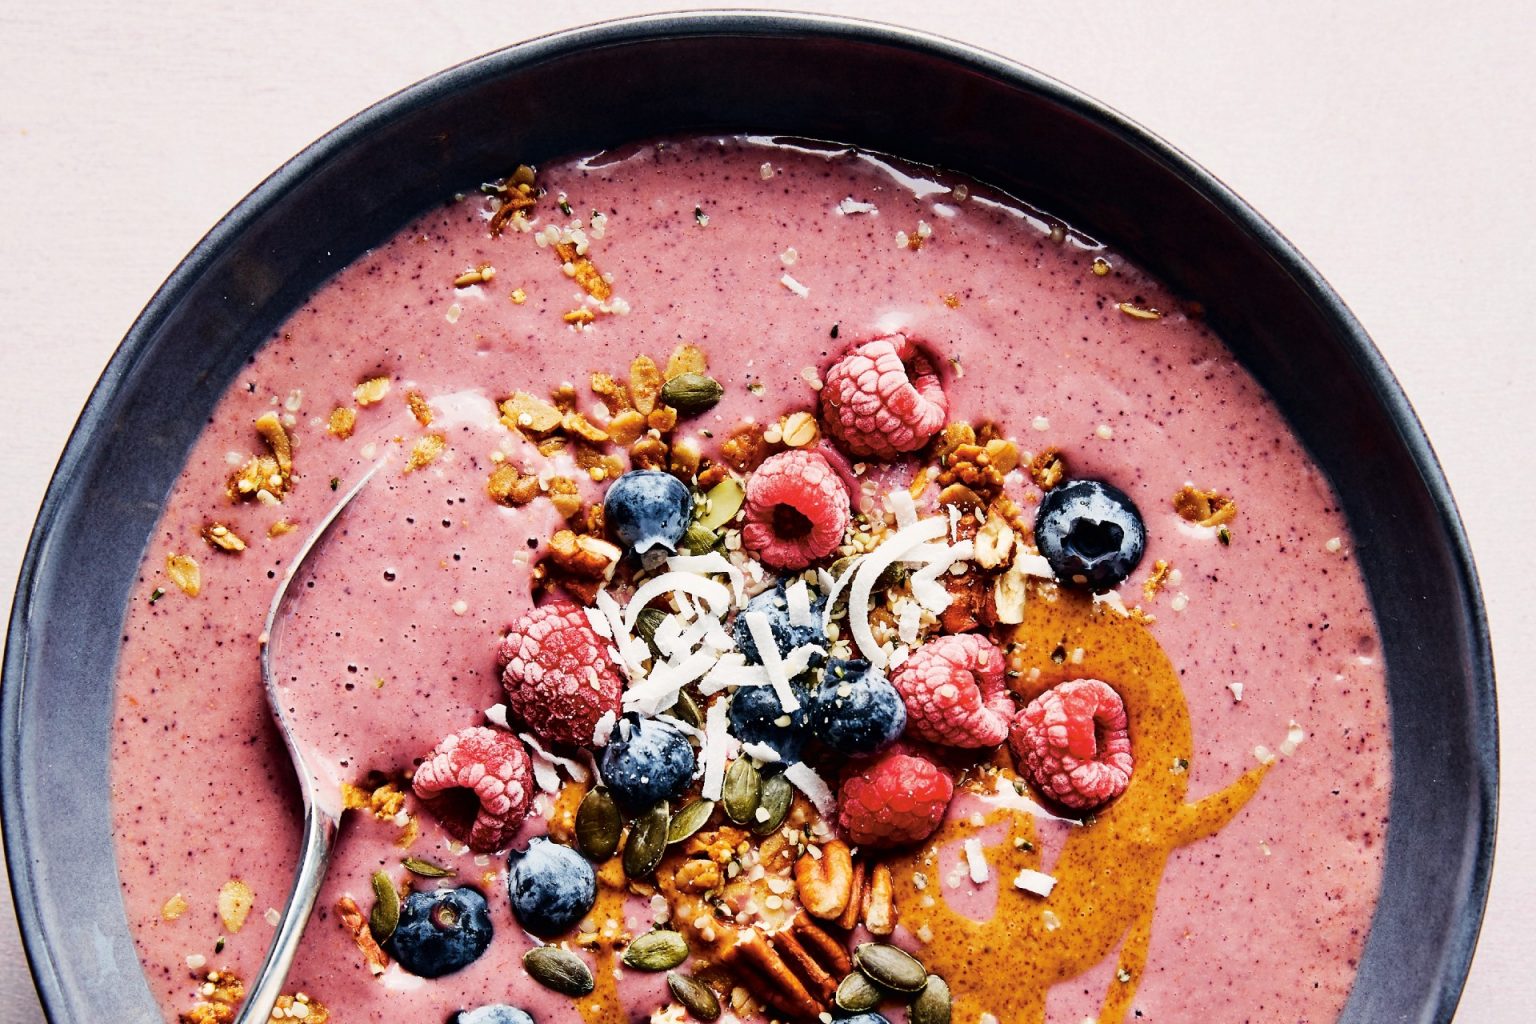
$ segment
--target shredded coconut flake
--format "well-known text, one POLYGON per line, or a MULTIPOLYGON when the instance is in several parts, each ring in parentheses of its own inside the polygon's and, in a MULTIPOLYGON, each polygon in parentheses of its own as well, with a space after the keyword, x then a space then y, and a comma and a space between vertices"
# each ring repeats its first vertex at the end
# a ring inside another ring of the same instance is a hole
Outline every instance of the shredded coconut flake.
POLYGON ((806 762, 798 761, 784 770, 785 777, 806 796, 825 820, 829 821, 834 820, 836 809, 836 798, 827 783, 806 762))
POLYGON ((793 293, 802 298, 808 297, 810 289, 788 274, 783 274, 780 279, 780 284, 793 293))
POLYGON ((865 556, 853 571, 855 575, 849 599, 849 618, 854 640, 865 657, 877 668, 886 668, 890 654, 875 640, 869 621, 872 591, 880 575, 890 566, 901 560, 918 545, 935 541, 945 536, 948 526, 945 519, 933 517, 895 532, 876 549, 865 556))
POLYGON ((1243 700, 1244 684, 1241 682, 1233 682, 1228 684, 1228 688, 1232 693, 1234 702, 1239 703, 1243 700))
POLYGON ((781 762, 782 758, 778 751, 765 743, 758 742, 742 743, 741 749, 744 753, 761 763, 765 764, 781 762))
POLYGON ((899 488, 889 493, 886 500, 886 507, 894 515, 898 529, 903 529, 916 524, 918 520, 918 515, 915 502, 909 491, 899 488))
POLYGON ((1105 605, 1122 616, 1129 616, 1129 612, 1118 590, 1110 590, 1105 592, 1094 594, 1092 600, 1095 605, 1105 605))
POLYGON ((565 768, 571 778, 579 783, 587 783, 591 776, 586 766, 569 758, 545 750, 534 736, 527 733, 519 733, 518 737, 535 755, 535 760, 543 759, 551 765, 565 768))
POLYGON ((1054 575, 1049 562, 1044 556, 1037 554, 1021 554, 1015 559, 1014 566, 1028 576, 1046 579, 1054 579, 1054 575))
POLYGON ((710 552, 704 555, 690 556, 673 556, 666 561, 670 570, 700 574, 726 574, 730 580, 736 603, 740 604, 745 602, 745 579, 741 569, 731 563, 725 556, 718 552, 710 552))
POLYGON ((704 799, 716 800, 720 799, 724 778, 728 735, 727 702, 722 699, 712 703, 706 712, 704 746, 702 751, 704 767, 701 795, 704 799))
POLYGON ((842 215, 873 214, 878 212, 876 204, 856 200, 849 196, 840 201, 835 210, 842 215))
POLYGON ((795 627, 811 627, 816 624, 808 588, 804 580, 798 580, 787 588, 785 593, 790 624, 795 627))
POLYGON ((1050 895, 1056 883, 1055 876, 1036 870, 1026 868, 1021 870, 1015 878, 1013 883, 1016 888, 1044 898, 1050 895))
POLYGON ((636 590, 624 612, 623 625, 626 631, 632 630, 641 612, 656 598, 664 594, 692 594, 708 605, 711 613, 717 618, 722 617, 732 604, 732 593, 722 584, 707 577, 688 572, 668 571, 649 580, 636 590))
POLYGON ((1299 745, 1306 739, 1306 732, 1299 724, 1292 720, 1289 725, 1286 737, 1280 744, 1278 749, 1281 754, 1288 757, 1294 754, 1299 745))
POLYGON ((768 616, 764 612, 750 611, 743 613, 749 632, 752 637, 769 680, 777 695, 782 709, 786 713, 792 713, 800 708, 800 704, 790 684, 790 678, 784 661, 780 655, 768 616))
POLYGON ((596 747, 603 747, 607 744, 616 720, 616 714, 611 710, 603 713, 594 725, 593 744, 596 747))
POLYGON ((508 718, 508 707, 504 704, 497 704, 485 710, 484 715, 487 721, 503 729, 510 729, 508 718))
POLYGON ((976 837, 966 838, 963 844, 964 852, 971 880, 975 884, 979 885, 988 881, 990 877, 990 869, 980 839, 976 837))

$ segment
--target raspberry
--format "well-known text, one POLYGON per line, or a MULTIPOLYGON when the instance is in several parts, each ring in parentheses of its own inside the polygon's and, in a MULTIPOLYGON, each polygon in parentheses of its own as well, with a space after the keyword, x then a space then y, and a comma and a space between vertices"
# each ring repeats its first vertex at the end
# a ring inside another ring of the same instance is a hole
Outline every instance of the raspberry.
POLYGON ((931 742, 955 747, 974 748, 997 746, 1007 738, 1014 705, 1003 683, 1004 655, 993 643, 978 634, 940 636, 914 651, 894 672, 890 679, 904 698, 908 714, 907 732, 931 742))
POLYGON ((1042 693, 1015 716, 1010 729, 1010 748, 1031 783, 1045 796, 1073 810, 1093 811, 1109 803, 1126 789, 1133 769, 1127 715, 1122 699, 1109 685, 1096 679, 1082 679, 1063 683, 1042 693))
POLYGON ((622 682, 607 653, 606 644, 593 629, 584 611, 570 602, 560 601, 537 607, 518 619, 500 644, 500 657, 505 663, 503 678, 510 708, 540 740, 592 748, 597 723, 608 712, 616 718, 620 711, 622 682))
POLYGON ((823 423, 827 433, 853 455, 890 459, 922 448, 945 423, 948 405, 936 373, 912 340, 900 333, 870 340, 852 350, 829 369, 821 393, 823 423))
POLYGON ((838 799, 839 823, 848 839, 861 846, 888 847, 917 842, 927 838, 938 828, 955 790, 949 775, 933 763, 898 746, 892 748, 873 760, 851 764, 843 776, 838 799))
POLYGON ((470 727, 443 739, 417 770, 412 780, 413 790, 453 836, 481 854, 504 849, 517 832, 529 808, 532 786, 530 759, 521 742, 512 734, 486 727, 470 727))
POLYGON ((769 457, 750 478, 745 492, 746 517, 741 536, 744 546, 764 563, 774 568, 795 570, 831 553, 840 545, 850 520, 848 492, 825 458, 818 453, 792 449, 769 457))

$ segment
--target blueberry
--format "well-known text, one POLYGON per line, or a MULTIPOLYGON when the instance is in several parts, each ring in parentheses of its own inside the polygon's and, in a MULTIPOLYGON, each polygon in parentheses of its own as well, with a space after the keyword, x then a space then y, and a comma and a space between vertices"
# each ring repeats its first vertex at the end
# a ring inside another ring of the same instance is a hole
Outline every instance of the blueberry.
POLYGON ((590 863, 575 850, 542 838, 534 838, 525 851, 513 851, 508 858, 508 887, 511 906, 515 917, 526 930, 542 938, 551 938, 568 930, 589 913, 595 902, 596 888, 595 873, 590 863))
POLYGON ((692 778, 696 764, 693 748, 681 731, 666 723, 631 715, 619 720, 602 754, 600 766, 603 781, 620 805, 631 813, 640 813, 662 800, 673 800, 682 795, 692 778))
MULTIPOLYGON (((760 612, 766 614, 781 657, 786 657, 794 648, 810 644, 825 647, 827 642, 822 625, 822 616, 825 605, 825 596, 812 592, 811 608, 814 624, 807 626, 791 625, 784 585, 781 583, 776 587, 754 596, 734 621, 733 636, 737 646, 751 664, 762 664, 761 657, 744 615, 748 612, 760 612)), ((812 660, 812 667, 818 666, 822 659, 818 656, 812 660)))
POLYGON ((870 1011, 852 1015, 835 1017, 835 1024, 889 1024, 887 1018, 877 1012, 870 1011))
POLYGON ((833 659, 828 662, 821 686, 812 699, 809 710, 809 724, 814 735, 829 749, 848 755, 870 754, 889 746, 902 732, 908 718, 902 697, 881 672, 871 667, 867 661, 833 659))
POLYGON ((406 972, 425 978, 435 978, 458 971, 480 957, 492 941, 493 929, 485 897, 471 887, 414 892, 402 902, 396 929, 384 946, 406 972))
POLYGON ((693 503, 689 489, 675 477, 665 472, 653 470, 640 470, 624 473, 609 487, 604 500, 604 522, 615 539, 638 555, 643 555, 657 547, 673 554, 684 535, 692 515, 693 503))
POLYGON ((776 691, 769 685, 747 686, 739 688, 732 697, 728 713, 731 734, 743 742, 765 744, 775 750, 786 764, 799 760, 806 736, 806 710, 811 698, 808 688, 798 678, 791 681, 791 687, 800 703, 796 711, 786 716, 776 691))
POLYGON ((1140 514, 1128 496, 1112 486, 1094 479, 1071 480, 1047 492, 1039 505, 1035 525, 1036 544, 1060 582, 1100 591, 1112 588, 1129 576, 1141 559, 1145 546, 1145 528, 1140 514))
POLYGON ((455 1013, 449 1018, 448 1024, 535 1024, 534 1019, 522 1009, 502 1004, 486 1005, 473 1010, 462 1010, 455 1013))

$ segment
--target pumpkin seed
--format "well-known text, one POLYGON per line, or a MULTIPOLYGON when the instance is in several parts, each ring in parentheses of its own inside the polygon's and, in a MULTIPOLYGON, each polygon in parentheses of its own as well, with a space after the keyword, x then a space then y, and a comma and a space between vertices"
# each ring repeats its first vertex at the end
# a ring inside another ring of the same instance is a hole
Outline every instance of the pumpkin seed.
POLYGON ((717 530, 730 521, 742 507, 745 497, 745 490, 742 484, 732 477, 727 477, 706 492, 706 511, 696 519, 699 524, 710 530, 717 530))
POLYGON ((567 996, 578 997, 590 994, 595 986, 591 971, 580 957, 566 950, 551 946, 537 946, 524 953, 523 964, 528 974, 544 986, 567 996))
POLYGON ((401 862, 407 871, 421 877, 436 878, 453 877, 457 871, 423 859, 412 857, 407 857, 401 862))
POLYGON ((687 957, 689 952, 687 944, 682 935, 676 931, 665 929, 657 929, 637 937, 630 944, 622 957, 625 965, 638 970, 653 971, 670 970, 683 962, 687 957))
POLYGON ((601 862, 611 857, 617 848, 622 828, 622 819, 616 803, 606 789, 594 787, 583 798, 578 807, 574 825, 578 849, 590 859, 601 862))
POLYGON ((398 892, 388 874, 382 870, 374 873, 371 880, 376 899, 369 916, 369 929, 376 941, 382 943, 389 939, 398 925, 400 905, 398 892))
POLYGON ((632 823, 622 862, 626 875, 632 879, 645 878, 654 873, 665 852, 670 824, 670 813, 667 801, 662 801, 632 823))
POLYGON ((698 555, 703 555, 713 550, 719 539, 715 532, 698 522, 692 522, 688 527, 681 541, 681 545, 689 554, 698 555))
POLYGON ((660 650, 655 646, 654 636, 661 623, 668 616, 662 610, 655 608, 644 608, 638 615, 635 627, 636 635, 646 643, 650 649, 653 657, 660 657, 660 650))
POLYGON ((909 1014, 909 1024, 950 1024, 951 1016, 951 997, 948 985, 942 978, 935 974, 930 974, 926 980, 925 985, 910 1005, 909 1014))
POLYGON ((754 815, 752 831, 759 836, 772 834, 781 826, 793 801, 794 795, 794 787, 783 774, 779 772, 762 780, 759 797, 759 810, 754 815))
POLYGON ((715 380, 701 373, 687 372, 672 378, 665 383, 661 391, 661 398, 665 404, 675 407, 681 414, 688 415, 700 413, 714 406, 723 395, 723 387, 715 380))
POLYGON ((863 1013, 875 1009, 884 997, 883 993, 866 975, 859 971, 854 971, 844 978, 837 988, 834 999, 838 1008, 850 1013, 863 1013))
POLYGON ((704 716, 697 703, 685 689, 679 692, 677 699, 668 712, 671 716, 697 729, 702 729, 704 724, 704 716))
POLYGON ((759 806, 760 778, 758 771, 747 757, 738 757, 731 763, 724 776, 721 801, 727 817, 738 824, 754 820, 754 813, 759 806))
POLYGON ((667 836, 668 845, 684 841, 698 832, 707 822, 715 807, 715 801, 704 799, 698 799, 688 804, 673 816, 670 821, 667 836))
POLYGON ((928 973, 921 963, 900 948, 884 943, 864 943, 855 948, 854 962, 870 979, 883 987, 897 992, 915 993, 923 989, 927 981, 928 973))
POLYGON ((718 1019, 722 1010, 717 997, 711 988, 691 976, 670 972, 667 977, 669 988, 674 998, 686 1008, 693 1017, 701 1021, 709 1022, 718 1019))

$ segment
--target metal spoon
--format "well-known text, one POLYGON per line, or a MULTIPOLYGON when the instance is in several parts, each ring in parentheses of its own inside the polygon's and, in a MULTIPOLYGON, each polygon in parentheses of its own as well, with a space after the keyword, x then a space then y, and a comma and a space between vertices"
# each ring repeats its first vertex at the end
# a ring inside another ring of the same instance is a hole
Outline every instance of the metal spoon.
POLYGON ((266 1024, 284 985, 323 880, 339 828, 343 810, 341 794, 334 782, 323 779, 310 765, 286 715, 272 663, 274 634, 292 582, 342 513, 382 467, 383 461, 369 469, 341 498, 302 545, 287 570, 269 608, 261 640, 260 665, 268 705, 284 739, 300 786, 305 811, 300 859, 287 902, 277 926, 273 944, 251 985, 235 1024, 266 1024))

